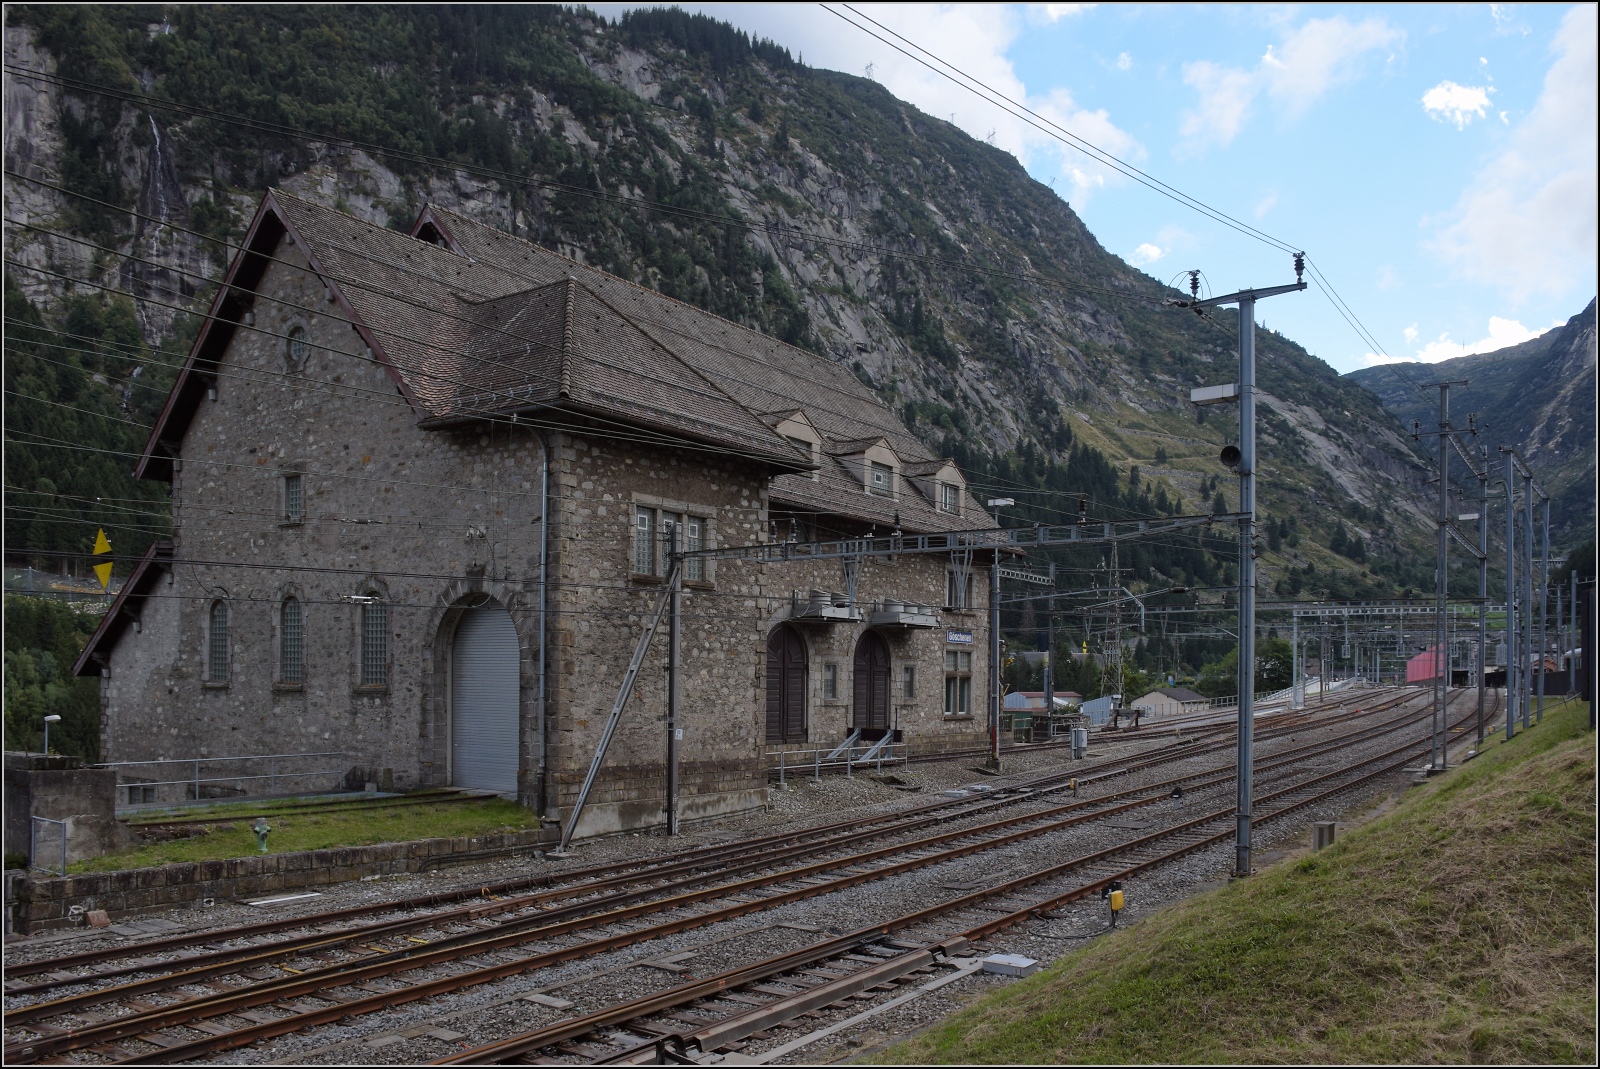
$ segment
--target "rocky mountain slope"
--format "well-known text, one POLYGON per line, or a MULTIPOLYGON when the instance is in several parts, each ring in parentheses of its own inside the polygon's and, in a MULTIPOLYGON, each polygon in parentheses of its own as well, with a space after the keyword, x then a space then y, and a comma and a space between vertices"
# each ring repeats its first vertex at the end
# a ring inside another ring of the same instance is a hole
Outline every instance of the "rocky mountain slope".
MULTIPOLYGON (((1058 520, 1086 492, 1096 514, 1200 509, 1237 502, 1216 452, 1233 435, 1231 410, 1195 411, 1188 389, 1233 380, 1236 326, 1229 313, 1209 322, 1162 304, 1173 292, 1103 249, 1066 202, 1029 177, 1014 158, 898 100, 870 80, 802 66, 780 47, 681 11, 635 13, 616 25, 577 8, 36 7, 7 8, 5 149, 9 219, 9 276, 48 314, 90 281, 131 294, 148 343, 180 344, 193 298, 218 276, 263 189, 274 184, 378 222, 404 227, 428 200, 819 352, 849 366, 933 446, 957 458, 984 490, 1017 497, 1023 520, 1058 520)), ((1259 330, 1264 572, 1277 588, 1375 594, 1427 580, 1432 561, 1410 553, 1429 538, 1422 465, 1374 396, 1275 332, 1259 330)), ((125 388, 126 367, 107 371, 105 389, 125 388)))
POLYGON ((1470 384, 1451 389, 1453 422, 1465 426, 1468 413, 1475 413, 1480 431, 1477 441, 1488 446, 1496 475, 1502 470, 1497 445, 1516 445, 1552 496, 1552 547, 1564 551, 1594 537, 1596 520, 1596 302, 1591 303, 1561 327, 1518 345, 1429 365, 1424 375, 1385 367, 1363 369, 1345 377, 1371 390, 1406 430, 1417 420, 1428 430, 1437 426, 1437 391, 1417 390, 1415 382, 1467 380, 1470 384))

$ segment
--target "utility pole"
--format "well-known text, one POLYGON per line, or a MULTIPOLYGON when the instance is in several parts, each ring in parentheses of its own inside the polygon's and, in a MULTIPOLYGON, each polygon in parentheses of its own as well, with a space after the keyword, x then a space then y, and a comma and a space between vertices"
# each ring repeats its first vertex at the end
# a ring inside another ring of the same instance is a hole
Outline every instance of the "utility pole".
POLYGON ((1255 654, 1255 418, 1256 364, 1254 310, 1258 299, 1303 290, 1304 254, 1295 254, 1296 284, 1242 291, 1220 297, 1198 300, 1198 271, 1190 275, 1191 300, 1171 302, 1201 312, 1207 307, 1238 306, 1239 380, 1235 387, 1221 386, 1191 391, 1191 401, 1198 404, 1220 403, 1237 397, 1239 404, 1239 446, 1225 448, 1221 459, 1239 472, 1239 577, 1238 747, 1236 773, 1236 876, 1247 876, 1252 870, 1251 822, 1252 816, 1253 702, 1255 654))
POLYGON ((1304 707, 1304 688, 1301 673, 1301 652, 1298 634, 1298 627, 1299 615, 1298 609, 1293 609, 1292 614, 1292 709, 1299 710, 1304 707))
MULTIPOLYGON (((1046 602, 1047 628, 1047 648, 1043 676, 1044 706, 1046 717, 1046 738, 1053 738, 1053 689, 1054 683, 1053 670, 1055 643, 1055 598, 1053 594, 1046 602)), ((1052 561, 1049 567, 1052 592, 1055 588, 1055 565, 1052 561)))
MULTIPOLYGON (((668 836, 678 835, 679 813, 679 759, 681 686, 682 584, 683 569, 681 564, 672 570, 669 631, 669 667, 667 703, 666 827, 668 836)), ((682 525, 674 522, 667 525, 672 560, 680 561, 684 548, 682 525)))
POLYGON ((1515 468, 1514 457, 1511 451, 1501 447, 1505 457, 1506 555, 1506 615, 1505 634, 1506 656, 1506 741, 1515 737, 1515 724, 1517 717, 1517 700, 1521 692, 1516 669, 1518 659, 1516 647, 1518 632, 1515 616, 1517 595, 1516 574, 1516 547, 1515 468))
POLYGON ((1542 548, 1540 564, 1538 683, 1538 715, 1541 721, 1545 690, 1545 668, 1547 644, 1548 581, 1550 509, 1550 498, 1544 494, 1543 500, 1542 548))
MULTIPOLYGON (((989 622, 990 626, 989 687, 989 718, 990 752, 988 767, 995 772, 1001 769, 999 730, 1001 708, 1000 621, 1000 570, 1001 552, 998 544, 994 552, 990 577, 989 622)), ((996 498, 987 500, 987 506, 994 510, 995 527, 1000 528, 999 508, 1014 505, 1014 498, 996 498)))
POLYGON ((1478 572, 1478 619, 1477 746, 1481 750, 1486 739, 1485 706, 1485 679, 1487 671, 1487 606, 1488 508, 1488 452, 1486 446, 1480 448, 1478 531, 1479 547, 1478 572))
POLYGON ((1533 489, 1532 474, 1525 466, 1522 473, 1524 501, 1524 542, 1527 552, 1527 557, 1523 571, 1522 622, 1523 639, 1522 644, 1522 693, 1521 697, 1523 728, 1528 729, 1531 724, 1532 685, 1531 662, 1533 635, 1533 572, 1534 558, 1533 489))

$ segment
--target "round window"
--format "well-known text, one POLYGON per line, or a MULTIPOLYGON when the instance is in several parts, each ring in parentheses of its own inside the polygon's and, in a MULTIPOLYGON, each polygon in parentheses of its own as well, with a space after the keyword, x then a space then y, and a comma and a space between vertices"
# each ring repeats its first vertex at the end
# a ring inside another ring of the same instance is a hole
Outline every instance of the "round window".
POLYGON ((305 329, 297 326, 288 334, 287 349, 288 360, 291 364, 297 367, 304 364, 309 354, 309 343, 305 329))

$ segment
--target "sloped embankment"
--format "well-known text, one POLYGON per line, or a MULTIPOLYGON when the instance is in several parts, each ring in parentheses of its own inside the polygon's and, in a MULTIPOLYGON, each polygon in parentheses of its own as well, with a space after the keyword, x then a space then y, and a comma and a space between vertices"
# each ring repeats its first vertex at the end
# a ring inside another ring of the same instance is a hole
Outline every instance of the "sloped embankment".
POLYGON ((1408 794, 1391 814, 1353 831, 1330 850, 1275 866, 1242 883, 1200 896, 1063 959, 1035 976, 990 995, 921 1036, 879 1054, 877 1061, 927 1063, 1298 1062, 1302 1063, 1531 1062, 1594 1063, 1595 1050, 1596 826, 1596 740, 1587 730, 1587 707, 1574 702, 1513 742, 1492 747, 1477 760, 1408 794))

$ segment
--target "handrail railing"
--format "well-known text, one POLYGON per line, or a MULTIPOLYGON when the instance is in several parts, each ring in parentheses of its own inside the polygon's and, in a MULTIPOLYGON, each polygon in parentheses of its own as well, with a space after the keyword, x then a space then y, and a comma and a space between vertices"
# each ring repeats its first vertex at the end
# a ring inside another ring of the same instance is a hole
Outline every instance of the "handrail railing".
POLYGON ((202 801, 202 785, 211 784, 239 785, 248 782, 267 781, 269 794, 276 793, 279 780, 296 780, 332 776, 336 787, 346 774, 345 767, 304 769, 283 767, 285 763, 310 761, 314 759, 331 758, 336 765, 343 766, 346 754, 342 751, 246 755, 227 757, 189 757, 110 762, 103 762, 98 766, 118 770, 119 788, 131 787, 152 788, 167 786, 183 786, 191 788, 193 800, 202 801), (128 775, 129 770, 166 765, 188 766, 189 773, 182 778, 161 780, 133 779, 128 775), (244 771, 202 776, 202 767, 242 762, 266 762, 265 771, 249 775, 244 771))

